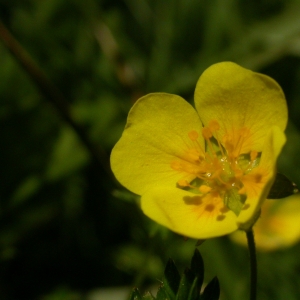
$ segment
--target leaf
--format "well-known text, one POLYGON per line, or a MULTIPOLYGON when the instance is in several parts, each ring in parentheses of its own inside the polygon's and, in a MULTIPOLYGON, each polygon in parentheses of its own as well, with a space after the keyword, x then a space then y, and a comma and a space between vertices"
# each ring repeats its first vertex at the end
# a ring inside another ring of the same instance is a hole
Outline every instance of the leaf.
POLYGON ((199 282, 198 276, 197 278, 196 276, 191 287, 189 293, 187 300, 195 300, 199 299, 200 295, 200 291, 199 282))
POLYGON ((145 295, 143 295, 142 299, 145 300, 155 300, 155 299, 151 293, 150 292, 146 292, 145 295))
POLYGON ((197 279, 192 271, 188 268, 187 267, 181 279, 179 286, 178 292, 176 298, 176 300, 185 300, 189 299, 189 298, 193 284, 195 287, 194 281, 197 280, 197 279))
POLYGON ((200 298, 200 300, 218 300, 220 295, 220 289, 219 282, 217 278, 218 277, 214 277, 208 284, 205 288, 203 293, 202 294, 200 298))
POLYGON ((138 289, 139 288, 134 288, 131 293, 128 300, 142 300, 142 298, 138 289))
POLYGON ((275 180, 271 188, 267 198, 270 199, 279 199, 287 197, 292 195, 298 192, 299 191, 296 185, 296 184, 291 181, 284 175, 280 173, 277 173, 276 176, 275 180))
POLYGON ((238 190, 234 189, 230 189, 225 193, 224 200, 225 205, 238 216, 244 205, 243 196, 238 193, 238 190))
POLYGON ((173 260, 171 259, 169 259, 165 269, 163 280, 164 288, 168 295, 170 295, 171 299, 175 298, 175 297, 177 293, 180 281, 180 275, 177 269, 173 260))
POLYGON ((204 275, 204 263, 201 255, 198 249, 195 249, 194 254, 191 261, 191 269, 198 278, 197 285, 198 283, 199 290, 199 292, 203 283, 204 275))
POLYGON ((169 296, 165 289, 164 285, 161 285, 158 290, 156 298, 156 300, 171 300, 175 299, 175 296, 172 298, 169 296))

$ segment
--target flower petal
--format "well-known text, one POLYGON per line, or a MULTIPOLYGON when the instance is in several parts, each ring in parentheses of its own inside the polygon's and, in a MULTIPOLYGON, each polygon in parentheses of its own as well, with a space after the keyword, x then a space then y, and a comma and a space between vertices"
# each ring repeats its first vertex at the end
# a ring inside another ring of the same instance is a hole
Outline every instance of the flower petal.
MULTIPOLYGON (((257 249, 263 251, 269 251, 289 247, 297 243, 300 239, 300 195, 299 193, 283 199, 277 200, 268 200, 262 206, 261 216, 253 228, 255 236, 255 241, 257 249)), ((237 231, 231 235, 232 240, 238 243, 246 246, 247 242, 245 234, 237 231)))
POLYGON ((233 232, 238 228, 236 222, 236 215, 231 211, 225 208, 222 199, 213 202, 209 194, 203 196, 191 193, 187 191, 175 188, 167 188, 161 187, 152 190, 143 195, 141 199, 141 207, 146 215, 158 223, 169 228, 173 231, 185 236, 198 239, 202 239, 211 238, 224 235, 233 232))
POLYGON ((122 136, 112 151, 111 158, 111 167, 115 175, 119 182, 131 191, 137 194, 142 194, 147 190, 155 186, 175 187, 177 181, 183 177, 182 172, 171 169, 171 164, 176 159, 187 160, 187 151, 193 147, 193 143, 198 143, 204 149, 204 141, 201 135, 193 141, 189 137, 189 131, 201 132, 202 125, 198 115, 194 108, 182 98, 176 95, 161 93, 155 93, 146 95, 137 101, 129 113, 126 126, 122 136))
POLYGON ((275 125, 270 131, 268 135, 265 139, 265 142, 259 166, 252 170, 249 174, 244 176, 245 177, 242 181, 246 189, 247 197, 245 204, 238 217, 237 222, 240 229, 246 230, 250 229, 257 219, 259 213, 260 207, 267 197, 275 178, 276 170, 276 161, 286 140, 285 134, 275 125))
POLYGON ((264 143, 265 137, 270 127, 277 125, 283 132, 287 123, 287 108, 285 98, 282 90, 278 84, 274 80, 269 77, 243 68, 232 62, 224 62, 213 65, 204 71, 197 84, 195 92, 195 105, 197 110, 204 125, 208 125, 211 120, 216 120, 220 125, 220 132, 221 136, 228 134, 233 136, 239 134, 235 131, 245 128, 249 130, 248 140, 243 143, 240 153, 246 153, 252 150, 261 151, 264 143))

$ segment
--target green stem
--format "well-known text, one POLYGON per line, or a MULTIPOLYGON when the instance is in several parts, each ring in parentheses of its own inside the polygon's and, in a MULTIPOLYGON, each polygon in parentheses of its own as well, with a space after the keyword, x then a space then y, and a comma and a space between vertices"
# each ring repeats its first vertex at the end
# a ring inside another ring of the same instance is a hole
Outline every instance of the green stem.
POLYGON ((252 228, 248 231, 246 231, 247 241, 248 241, 248 245, 250 260, 250 300, 256 300, 257 282, 257 269, 256 250, 254 238, 254 234, 252 228))

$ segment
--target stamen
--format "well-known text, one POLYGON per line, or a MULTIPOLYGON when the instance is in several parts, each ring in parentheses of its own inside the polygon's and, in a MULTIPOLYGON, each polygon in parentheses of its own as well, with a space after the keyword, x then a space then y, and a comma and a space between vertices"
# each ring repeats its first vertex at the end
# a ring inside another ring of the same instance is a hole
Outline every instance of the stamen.
POLYGON ((258 154, 258 152, 256 151, 251 151, 250 153, 250 157, 251 161, 253 161, 257 158, 258 154))
POLYGON ((199 134, 196 130, 190 130, 192 131, 188 132, 188 135, 190 139, 193 143, 195 147, 196 148, 197 148, 201 151, 202 155, 200 153, 200 152, 196 150, 199 154, 200 157, 200 155, 203 157, 205 156, 205 152, 201 145, 200 144, 198 140, 199 134))
MULTIPOLYGON (((202 135, 205 139, 210 150, 214 157, 216 157, 216 153, 213 146, 212 141, 211 143, 210 139, 213 135, 212 136, 212 132, 209 127, 204 127, 202 130, 202 135)), ((206 156, 207 157, 208 157, 207 153, 206 156)))
POLYGON ((209 193, 212 189, 212 188, 206 185, 202 185, 199 187, 199 191, 204 194, 209 193))
POLYGON ((219 123, 215 120, 211 120, 209 123, 208 127, 210 128, 211 132, 214 132, 220 129, 220 127, 219 123))
POLYGON ((190 186, 189 182, 186 180, 184 179, 182 179, 178 181, 177 184, 182 187, 186 187, 190 186))
POLYGON ((171 168, 176 171, 182 172, 183 176, 177 182, 177 188, 181 188, 205 198, 207 201, 204 210, 210 213, 217 210, 216 218, 220 221, 225 218, 225 213, 232 208, 226 206, 226 200, 229 196, 231 201, 239 201, 240 197, 247 198, 252 191, 252 187, 251 183, 260 184, 264 182, 264 177, 260 170, 251 171, 258 166, 260 153, 254 150, 241 153, 246 150, 245 146, 251 146, 248 139, 251 135, 250 131, 247 127, 239 128, 233 128, 219 138, 221 125, 215 120, 211 120, 208 125, 201 130, 192 130, 188 132, 188 136, 189 140, 182 156, 178 156, 178 159, 171 162, 171 168), (223 203, 225 207, 219 208, 219 203, 223 203), (203 144, 203 138, 204 138, 206 147, 203 144))
POLYGON ((232 153, 234 149, 233 140, 232 142, 232 137, 228 134, 227 134, 223 136, 223 143, 225 146, 226 152, 227 150, 227 155, 230 157, 232 157, 232 153))
POLYGON ((193 160, 197 162, 198 162, 202 159, 201 158, 199 151, 195 149, 189 149, 188 152, 187 151, 189 157, 193 160))
POLYGON ((222 155, 222 157, 225 157, 225 153, 223 147, 220 142, 220 140, 218 136, 217 132, 215 132, 215 136, 218 144, 218 146, 222 155))
POLYGON ((193 130, 188 133, 189 138, 193 141, 196 141, 198 139, 199 135, 197 131, 193 130))
POLYGON ((212 133, 210 129, 211 128, 205 127, 203 127, 202 132, 202 136, 207 140, 208 140, 212 137, 212 133))

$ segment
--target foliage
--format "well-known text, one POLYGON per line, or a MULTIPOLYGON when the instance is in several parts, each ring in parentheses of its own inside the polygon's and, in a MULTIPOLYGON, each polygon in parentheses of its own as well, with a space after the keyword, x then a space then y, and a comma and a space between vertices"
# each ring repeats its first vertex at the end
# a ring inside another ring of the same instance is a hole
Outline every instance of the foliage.
MULTIPOLYGON (((299 35, 300 29, 299 0, 258 0, 254 1, 222 0, 72 0, 0 0, 0 18, 5 25, 65 98, 73 120, 82 127, 88 138, 100 154, 102 162, 99 166, 70 124, 61 117, 61 112, 37 89, 36 84, 20 66, 5 46, 0 42, 0 133, 1 138, 0 157, 1 178, 0 195, 0 299, 58 299, 62 295, 78 294, 83 297, 90 291, 99 288, 121 286, 144 286, 152 283, 162 274, 164 263, 171 256, 180 268, 187 264, 196 241, 186 240, 154 224, 142 215, 138 207, 139 199, 120 188, 109 173, 109 153, 123 130, 128 111, 136 99, 149 92, 171 92, 192 101, 196 81, 205 68, 216 62, 230 60, 252 70, 267 74, 277 80, 285 92, 289 108, 288 141, 279 160, 278 171, 300 185, 299 153, 300 149, 300 101, 299 94, 300 66, 299 35)), ((211 278, 218 273, 223 299, 233 300, 244 299, 247 292, 246 250, 224 238, 205 242, 200 249, 206 263, 206 277, 211 278)), ((296 300, 300 292, 299 242, 294 247, 269 254, 259 253, 259 299, 296 300)))
POLYGON ((129 298, 131 300, 166 300, 164 299, 173 300, 218 300, 220 293, 219 283, 217 277, 214 277, 207 285, 200 296, 200 292, 204 277, 204 264, 200 252, 196 249, 192 258, 190 268, 186 268, 181 278, 173 260, 170 259, 165 267, 164 276, 155 298, 149 291, 142 296, 141 296, 137 288, 134 288, 129 298))

